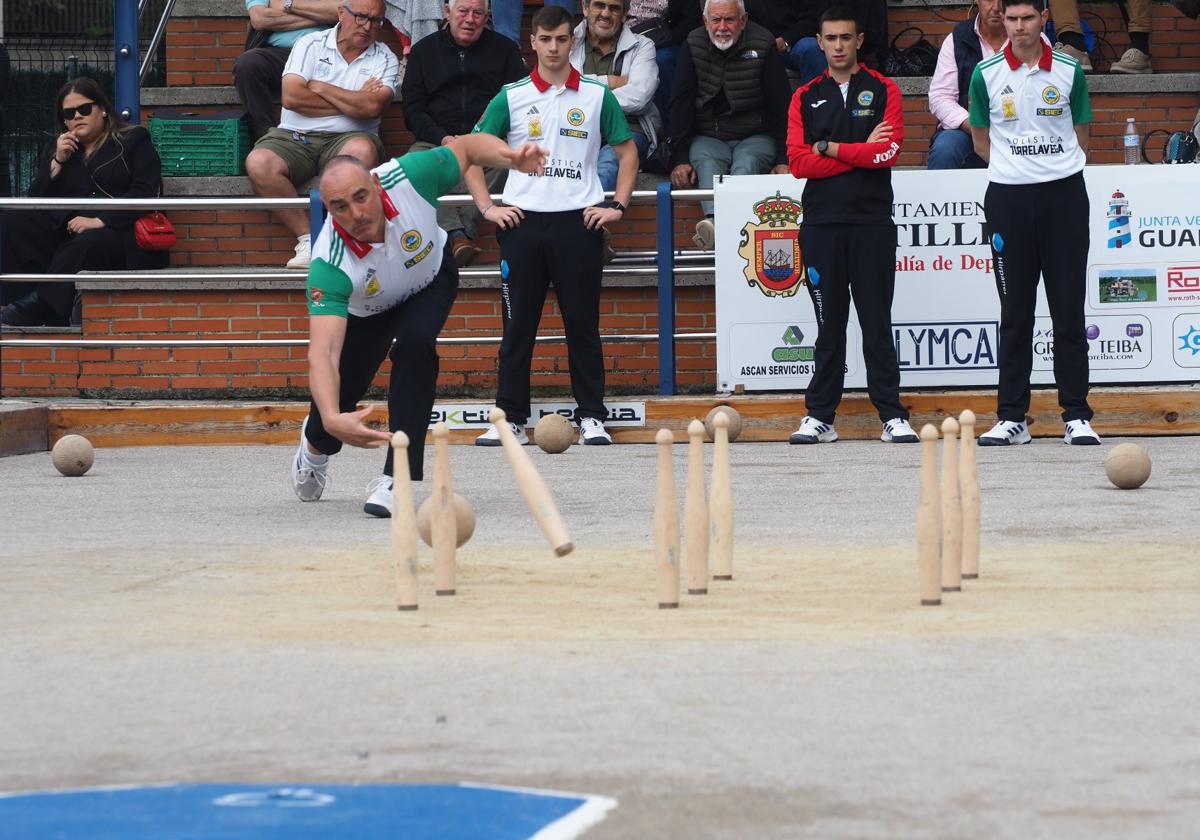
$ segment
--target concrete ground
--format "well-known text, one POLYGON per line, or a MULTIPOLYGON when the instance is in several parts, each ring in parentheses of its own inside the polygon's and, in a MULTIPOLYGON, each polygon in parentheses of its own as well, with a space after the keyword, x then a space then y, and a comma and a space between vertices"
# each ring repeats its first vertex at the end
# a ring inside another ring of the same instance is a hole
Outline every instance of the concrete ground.
MULTIPOLYGON (((1152 479, 1137 492, 1108 486, 1099 451, 1042 439, 1022 448, 979 451, 984 524, 981 578, 937 608, 918 608, 913 544, 919 448, 854 441, 814 447, 740 443, 732 446, 738 533, 735 578, 671 612, 654 609, 652 538, 654 447, 631 445, 532 454, 557 497, 578 551, 553 558, 526 509, 500 452, 460 446, 450 449, 456 489, 474 502, 479 527, 460 553, 459 596, 433 597, 424 546, 420 612, 395 612, 386 523, 362 516, 363 487, 378 469, 380 454, 349 450, 335 459, 334 484, 320 504, 300 504, 287 483, 291 447, 103 448, 84 478, 59 477, 46 453, 0 458, 0 791, 157 781, 378 782, 472 781, 597 793, 620 802, 590 837, 1157 837, 1190 835, 1200 819, 1200 727, 1195 714, 1200 651, 1200 520, 1195 516, 1200 438, 1140 439, 1155 459, 1152 479)), ((685 447, 677 446, 674 459, 682 498, 685 447)))

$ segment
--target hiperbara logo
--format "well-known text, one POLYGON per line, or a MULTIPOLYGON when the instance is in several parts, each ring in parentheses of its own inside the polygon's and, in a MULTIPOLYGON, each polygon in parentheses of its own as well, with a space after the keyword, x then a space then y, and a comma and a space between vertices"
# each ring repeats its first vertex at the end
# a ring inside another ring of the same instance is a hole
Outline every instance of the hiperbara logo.
POLYGON ((764 296, 786 298, 796 294, 804 277, 804 269, 799 241, 799 221, 803 208, 797 199, 783 196, 777 191, 775 195, 766 197, 753 205, 752 210, 759 223, 747 223, 741 230, 742 239, 737 253, 746 261, 744 275, 749 286, 758 288, 764 296))
POLYGON ((1061 94, 1057 87, 1053 85, 1049 85, 1042 91, 1042 98, 1045 103, 1049 105, 1054 105, 1058 103, 1061 98, 1061 94))
POLYGON ((805 335, 799 327, 793 325, 786 328, 781 338, 785 346, 773 348, 771 356, 774 362, 813 362, 815 348, 811 345, 803 346, 805 335))
POLYGON ((1128 199, 1119 189, 1111 194, 1106 215, 1108 222, 1108 231, 1107 248, 1112 249, 1119 249, 1131 244, 1130 219, 1130 205, 1128 199))
POLYGON ((863 91, 858 94, 857 101, 859 105, 865 107, 870 105, 873 101, 873 92, 869 91, 863 91))
POLYGON ((1172 333, 1173 339, 1173 359, 1177 366, 1187 368, 1200 368, 1200 313, 1190 312, 1179 315, 1174 319, 1172 333))
POLYGON ((893 324, 893 334, 899 368, 908 372, 959 370, 963 369, 984 370, 997 368, 996 352, 999 326, 998 321, 968 321, 964 322, 918 322, 893 324))
POLYGON ((402 235, 401 242, 402 248, 410 253, 417 250, 420 246, 423 239, 417 230, 413 229, 406 232, 402 235))
POLYGON ((574 126, 578 126, 582 124, 585 118, 584 113, 580 108, 571 108, 566 115, 569 123, 574 126))

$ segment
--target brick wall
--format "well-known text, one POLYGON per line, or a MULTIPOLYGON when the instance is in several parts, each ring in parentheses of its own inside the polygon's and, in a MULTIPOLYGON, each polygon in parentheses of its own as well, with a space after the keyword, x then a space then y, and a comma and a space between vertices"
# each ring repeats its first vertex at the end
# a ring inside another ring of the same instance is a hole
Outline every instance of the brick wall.
MULTIPOLYGON (((4 348, 0 361, 0 383, 5 397, 40 396, 77 396, 99 398, 219 398, 239 397, 307 398, 307 366, 305 346, 274 347, 96 348, 4 348)), ((307 315, 302 290, 263 290, 85 291, 83 338, 307 339, 307 315)), ((441 346, 440 394, 490 396, 495 390, 498 344, 441 346)), ((609 344, 605 352, 610 393, 646 393, 658 390, 657 341, 609 344)), ((605 290, 601 310, 601 330, 605 333, 653 333, 657 331, 657 297, 652 287, 614 287, 605 290)), ((450 314, 444 336, 498 335, 502 326, 498 289, 462 289, 450 314)), ((677 343, 677 383, 683 391, 711 391, 715 386, 715 346, 711 340, 677 343)), ((535 393, 562 393, 570 386, 565 344, 539 344, 533 361, 532 382, 535 393)), ((694 332, 716 330, 712 287, 678 288, 676 330, 694 332)), ((563 324, 552 292, 545 307, 542 333, 562 335, 563 324)), ((385 389, 389 366, 386 362, 375 384, 379 395, 385 389)))

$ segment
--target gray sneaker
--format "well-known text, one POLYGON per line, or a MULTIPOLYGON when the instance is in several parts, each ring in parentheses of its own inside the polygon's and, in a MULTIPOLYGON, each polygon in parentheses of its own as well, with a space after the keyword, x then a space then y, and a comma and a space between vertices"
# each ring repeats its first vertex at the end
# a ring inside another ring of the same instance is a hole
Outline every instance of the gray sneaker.
POLYGON ((1053 45, 1053 49, 1077 61, 1084 73, 1089 73, 1093 71, 1093 67, 1090 61, 1090 57, 1087 52, 1061 42, 1057 42, 1053 45))
POLYGON ((710 251, 714 249, 715 241, 715 231, 713 219, 709 218, 705 218, 696 223, 693 239, 694 244, 700 249, 706 251, 710 251))
POLYGON ((1153 71, 1149 55, 1137 48, 1129 48, 1123 54, 1121 58, 1110 66, 1110 72, 1122 74, 1151 74, 1153 71))
POLYGON ((325 488, 329 482, 328 470, 329 462, 328 457, 324 464, 314 465, 307 460, 305 451, 306 445, 305 430, 308 418, 306 417, 302 424, 300 444, 293 461, 291 479, 293 489, 299 499, 306 502, 315 501, 320 499, 325 488))

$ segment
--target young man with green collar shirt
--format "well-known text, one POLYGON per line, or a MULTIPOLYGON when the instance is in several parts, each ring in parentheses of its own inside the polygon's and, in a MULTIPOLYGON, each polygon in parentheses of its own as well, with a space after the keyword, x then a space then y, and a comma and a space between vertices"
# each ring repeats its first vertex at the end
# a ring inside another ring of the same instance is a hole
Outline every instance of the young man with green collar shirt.
MULTIPOLYGON (((514 149, 497 139, 481 135, 455 138, 448 146, 407 154, 369 171, 356 157, 338 156, 327 162, 320 180, 321 197, 330 214, 314 244, 306 289, 310 316, 309 375, 312 403, 292 466, 292 486, 301 501, 318 501, 327 483, 329 458, 347 444, 363 447, 386 446, 392 435, 365 425, 371 408, 356 409, 389 352, 392 363, 388 387, 389 430, 403 430, 409 436, 409 473, 414 480, 422 479, 424 438, 434 400, 439 363, 435 342, 453 303, 458 283, 458 270, 446 247, 447 234, 436 225, 437 198, 453 189, 469 165, 509 168, 529 173, 539 173, 545 165, 545 151, 531 142, 514 149)), ((392 508, 392 452, 389 445, 382 475, 371 482, 365 513, 389 518, 392 508)))
MULTIPOLYGON (((581 444, 591 445, 612 443, 604 425, 604 361, 599 329, 603 228, 622 218, 634 187, 638 164, 637 151, 621 107, 608 87, 582 77, 568 62, 573 40, 570 16, 561 7, 547 6, 533 15, 531 40, 538 64, 529 77, 504 87, 488 106, 474 131, 506 138, 510 146, 533 142, 545 145, 550 156, 541 178, 513 176, 506 181, 502 205, 493 205, 480 171, 473 168, 464 179, 483 216, 496 224, 501 251, 501 290, 504 331, 499 356, 499 377, 496 405, 504 410, 518 440, 528 443, 524 426, 530 415, 530 368, 538 328, 548 288, 553 283, 565 326, 572 391, 576 401, 581 444), (615 200, 605 201, 597 170, 599 150, 609 144, 619 160, 615 200)), ((499 434, 493 426, 475 441, 478 446, 500 446, 499 434)))
POLYGON ((1093 413, 1088 403, 1089 366, 1084 307, 1089 236, 1089 202, 1083 172, 1092 113, 1083 69, 1075 59, 1051 49, 1041 36, 1047 17, 1044 0, 1003 0, 1004 22, 1009 42, 999 53, 975 66, 970 87, 969 115, 974 149, 988 164, 989 185, 985 194, 984 213, 990 230, 994 274, 1001 305, 997 424, 977 439, 980 446, 1027 444, 1031 439, 1025 420, 1029 408, 1032 343, 1039 276, 1043 276, 1054 334, 1054 370, 1067 444, 1096 445, 1101 442, 1090 424, 1093 413))

